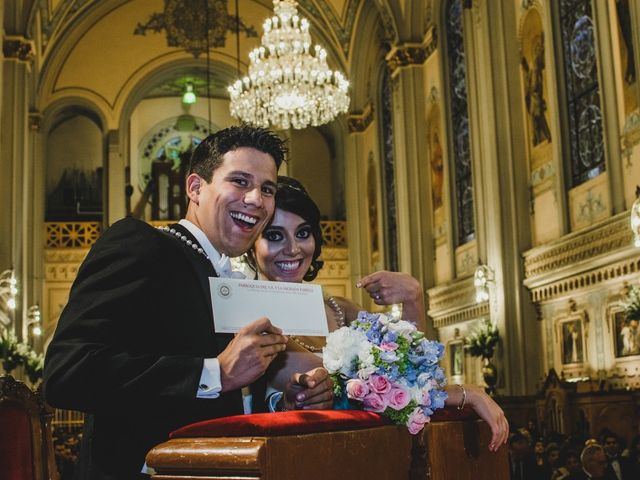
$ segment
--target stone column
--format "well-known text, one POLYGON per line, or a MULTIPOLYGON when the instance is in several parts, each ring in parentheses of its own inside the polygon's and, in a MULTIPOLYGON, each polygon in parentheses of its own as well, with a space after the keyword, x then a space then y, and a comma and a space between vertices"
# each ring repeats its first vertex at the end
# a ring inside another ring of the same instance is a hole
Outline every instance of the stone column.
POLYGON ((467 60, 469 104, 472 138, 474 197, 477 221, 476 228, 479 260, 495 270, 495 283, 492 292, 490 315, 499 327, 504 352, 498 359, 503 377, 498 386, 502 393, 517 395, 534 393, 535 385, 542 372, 540 344, 540 330, 529 294, 523 285, 524 274, 521 253, 531 246, 528 204, 528 176, 525 161, 524 141, 523 106, 518 51, 512 44, 516 33, 514 2, 474 2, 472 9, 465 12, 465 47, 467 60))
MULTIPOLYGON (((348 122, 350 134, 345 138, 344 156, 345 160, 345 206, 347 222, 347 232, 349 259, 351 270, 351 276, 350 280, 352 285, 365 274, 369 273, 370 256, 369 225, 367 220, 369 216, 368 207, 366 203, 367 193, 366 176, 367 148, 362 134, 370 127, 371 118, 364 122, 362 112, 354 112, 349 115, 348 122)), ((364 295, 362 289, 352 288, 352 301, 366 308, 370 300, 364 295)))
POLYGON ((120 143, 118 131, 113 130, 108 133, 107 140, 107 146, 106 183, 105 188, 107 193, 105 197, 104 206, 104 217, 105 226, 111 225, 126 215, 125 192, 126 183, 125 172, 125 162, 120 143))
POLYGON ((425 84, 422 65, 435 49, 437 40, 429 33, 423 44, 405 44, 394 47, 386 57, 393 81, 393 113, 398 249, 399 270, 410 273, 416 277, 424 286, 433 284, 433 234, 431 206, 430 177, 426 149, 427 140, 425 130, 426 120, 425 115, 426 111, 425 84))
POLYGON ((28 89, 31 82, 31 70, 34 51, 32 42, 21 36, 3 35, 2 96, 0 148, 0 204, 4 213, 0 216, 0 271, 13 267, 18 283, 17 307, 14 316, 14 326, 19 336, 23 328, 22 318, 33 299, 31 294, 33 260, 31 255, 33 251, 31 247, 33 224, 32 208, 33 204, 33 183, 34 171, 29 152, 28 103, 28 89))

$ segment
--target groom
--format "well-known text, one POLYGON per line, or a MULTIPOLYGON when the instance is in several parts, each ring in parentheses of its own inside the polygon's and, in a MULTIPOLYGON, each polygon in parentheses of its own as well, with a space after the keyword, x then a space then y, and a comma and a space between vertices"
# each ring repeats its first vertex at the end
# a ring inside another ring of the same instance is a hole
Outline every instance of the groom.
MULTIPOLYGON (((248 250, 273 214, 277 170, 287 152, 282 140, 267 130, 244 126, 227 128, 206 138, 193 152, 187 184, 189 203, 186 218, 166 229, 157 229, 133 218, 125 218, 106 230, 91 250, 80 268, 46 356, 44 386, 45 399, 53 406, 87 413, 77 479, 123 479, 146 478, 140 474, 148 449, 166 440, 172 430, 195 421, 244 413, 241 389, 259 380, 278 353, 284 351, 287 339, 267 318, 246 319, 247 325, 235 336, 215 333, 207 277, 230 275, 229 259, 248 250)), ((322 369, 306 375, 296 375, 286 388, 300 394, 298 406, 328 407, 331 401, 323 401, 331 383, 322 369)))

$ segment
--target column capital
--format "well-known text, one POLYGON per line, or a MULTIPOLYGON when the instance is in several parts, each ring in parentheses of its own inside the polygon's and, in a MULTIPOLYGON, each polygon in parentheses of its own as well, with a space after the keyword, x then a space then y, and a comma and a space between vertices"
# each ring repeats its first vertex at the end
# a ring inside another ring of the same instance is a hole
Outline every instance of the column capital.
POLYGON ((33 132, 39 132, 40 130, 43 117, 39 111, 35 110, 31 110, 29 113, 28 120, 29 130, 33 132))
POLYGON ((35 54, 35 47, 33 41, 29 40, 22 36, 5 35, 3 38, 3 54, 5 59, 13 59, 24 62, 31 62, 35 54))
POLYGON ((347 119, 348 125, 349 133, 360 133, 365 131, 372 122, 374 117, 374 109, 373 105, 370 100, 361 111, 354 111, 349 114, 347 119))
POLYGON ((435 28, 430 28, 421 43, 406 43, 393 46, 385 58, 387 65, 392 76, 396 75, 399 69, 403 67, 422 65, 436 49, 437 45, 437 37, 435 28))

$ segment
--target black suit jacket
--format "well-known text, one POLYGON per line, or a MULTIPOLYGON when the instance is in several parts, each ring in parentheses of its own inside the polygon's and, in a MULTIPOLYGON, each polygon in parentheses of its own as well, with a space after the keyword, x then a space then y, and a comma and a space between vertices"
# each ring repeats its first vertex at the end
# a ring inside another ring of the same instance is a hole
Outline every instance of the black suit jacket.
MULTIPOLYGON (((81 479, 130 479, 138 476, 148 450, 168 438, 168 433, 180 426, 205 419, 243 413, 241 391, 228 392, 213 400, 196 399, 204 358, 216 357, 226 346, 232 337, 227 334, 215 334, 207 277, 216 275, 210 262, 179 239, 135 219, 125 218, 107 229, 94 246, 81 266, 46 356, 44 378, 44 390, 47 401, 56 407, 87 412, 79 467, 81 479)), ((177 229, 195 241, 185 228, 177 225, 177 229)))

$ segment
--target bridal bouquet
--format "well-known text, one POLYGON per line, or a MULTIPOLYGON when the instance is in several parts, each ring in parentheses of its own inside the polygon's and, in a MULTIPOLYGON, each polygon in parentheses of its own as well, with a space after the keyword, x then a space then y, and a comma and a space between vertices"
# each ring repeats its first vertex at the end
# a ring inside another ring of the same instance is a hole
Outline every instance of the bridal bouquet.
POLYGON ((438 364, 444 353, 444 348, 441 343, 424 338, 424 334, 418 331, 413 323, 393 319, 383 314, 360 312, 356 320, 348 327, 343 327, 329 334, 323 353, 323 364, 333 379, 336 403, 344 408, 362 409, 380 413, 397 424, 406 425, 412 435, 420 432, 435 410, 444 406, 447 395, 441 388, 445 385, 445 376, 438 364))

